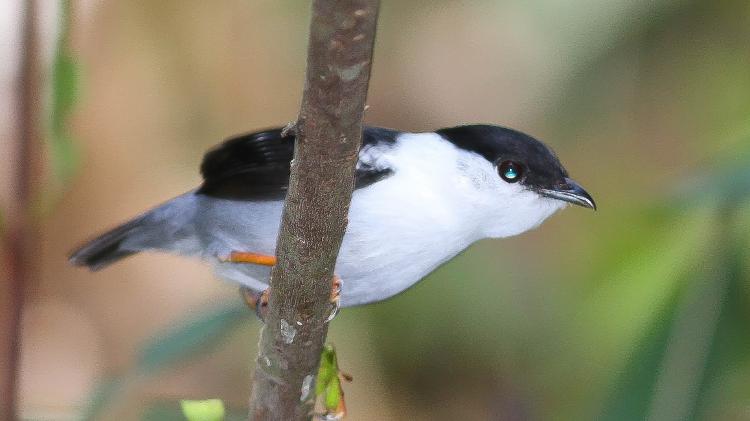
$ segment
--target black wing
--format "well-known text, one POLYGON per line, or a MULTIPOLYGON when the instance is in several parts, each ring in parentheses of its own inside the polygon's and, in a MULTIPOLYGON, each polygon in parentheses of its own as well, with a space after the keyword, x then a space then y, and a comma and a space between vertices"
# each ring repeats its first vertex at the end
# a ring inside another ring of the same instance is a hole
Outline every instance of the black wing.
MULTIPOLYGON (((293 157, 295 139, 294 135, 281 136, 282 128, 278 128, 230 138, 207 153, 204 157, 201 167, 204 182, 196 193, 219 198, 237 200, 277 200, 285 198, 290 174, 290 164, 293 157)), ((360 162, 357 168, 355 188, 364 187, 380 180, 390 174, 391 170, 360 162)), ((363 145, 385 143, 392 144, 398 134, 395 130, 366 127, 363 132, 363 145)))

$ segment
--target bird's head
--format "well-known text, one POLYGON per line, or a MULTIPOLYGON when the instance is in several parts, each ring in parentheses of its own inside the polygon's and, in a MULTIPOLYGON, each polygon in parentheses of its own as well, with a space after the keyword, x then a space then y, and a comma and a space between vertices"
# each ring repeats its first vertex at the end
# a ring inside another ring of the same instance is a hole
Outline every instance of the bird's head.
POLYGON ((482 165, 488 176, 484 177, 483 188, 488 198, 486 235, 493 237, 505 237, 519 234, 537 226, 556 211, 570 204, 596 210, 595 200, 576 182, 569 177, 568 173, 552 150, 543 143, 523 133, 502 127, 487 125, 470 125, 439 130, 438 133, 459 148, 477 154, 483 158, 482 165))

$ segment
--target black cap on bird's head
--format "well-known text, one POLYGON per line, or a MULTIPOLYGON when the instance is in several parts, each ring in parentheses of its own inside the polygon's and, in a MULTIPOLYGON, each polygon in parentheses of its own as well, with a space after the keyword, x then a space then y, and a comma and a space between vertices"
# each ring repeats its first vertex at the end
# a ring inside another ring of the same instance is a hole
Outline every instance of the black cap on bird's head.
POLYGON ((460 148, 477 153, 495 165, 501 178, 508 183, 518 183, 543 196, 567 202, 596 210, 596 205, 593 198, 577 183, 568 177, 568 173, 552 150, 542 142, 521 132, 503 127, 488 125, 467 125, 442 129, 436 132, 460 148))

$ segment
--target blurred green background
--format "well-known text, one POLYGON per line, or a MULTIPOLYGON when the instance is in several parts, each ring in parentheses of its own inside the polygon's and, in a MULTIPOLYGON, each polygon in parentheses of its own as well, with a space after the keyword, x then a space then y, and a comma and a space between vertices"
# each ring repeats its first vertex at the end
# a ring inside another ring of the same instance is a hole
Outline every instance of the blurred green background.
MULTIPOLYGON (((409 130, 428 130, 470 122, 500 123, 529 133, 551 144, 573 176, 595 196, 600 211, 565 210, 534 231, 516 238, 478 243, 412 289, 384 303, 343 311, 332 324, 328 340, 337 346, 340 365, 356 379, 345 388, 350 419, 471 420, 750 420, 750 70, 750 4, 746 0, 412 1, 383 0, 366 120, 370 124, 409 130)), ((53 115, 45 161, 37 278, 28 295, 23 338, 22 409, 26 419, 178 419, 179 399, 221 397, 240 419, 246 405, 260 323, 241 307, 235 286, 214 279, 207 265, 170 256, 143 254, 95 275, 66 265, 66 252, 93 235, 199 183, 198 166, 204 150, 230 135, 293 121, 302 91, 309 3, 290 0, 164 1, 73 1, 69 37, 45 68, 53 115), (79 86, 71 104, 64 90, 79 86)))

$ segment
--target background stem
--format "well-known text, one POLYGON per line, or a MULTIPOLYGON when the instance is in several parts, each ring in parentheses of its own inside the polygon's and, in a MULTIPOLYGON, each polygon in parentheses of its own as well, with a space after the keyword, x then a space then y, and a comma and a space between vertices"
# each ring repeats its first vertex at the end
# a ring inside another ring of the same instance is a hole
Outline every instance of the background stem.
POLYGON ((8 280, 0 283, 0 337, 3 341, 0 356, 0 420, 16 420, 18 416, 17 412, 21 330, 24 296, 30 278, 29 251, 31 240, 30 208, 32 164, 32 149, 37 137, 37 113, 38 109, 37 70, 36 2, 32 0, 25 1, 22 25, 22 43, 21 58, 17 86, 17 144, 10 164, 14 166, 14 171, 11 203, 7 205, 8 218, 7 229, 5 233, 5 266, 8 280))

